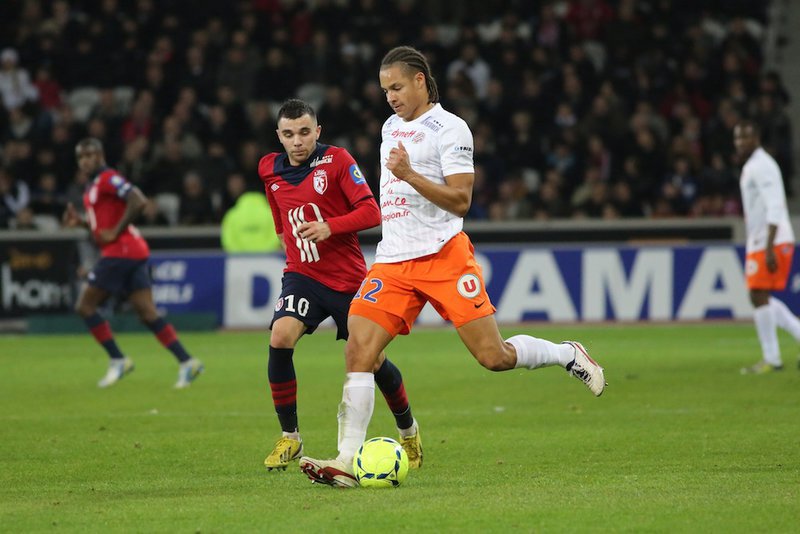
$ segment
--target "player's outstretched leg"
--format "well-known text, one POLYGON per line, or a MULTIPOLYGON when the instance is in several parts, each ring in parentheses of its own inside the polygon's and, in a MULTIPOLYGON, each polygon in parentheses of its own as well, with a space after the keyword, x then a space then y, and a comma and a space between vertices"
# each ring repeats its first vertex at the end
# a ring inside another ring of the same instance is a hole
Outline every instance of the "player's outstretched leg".
POLYGON ((173 354, 180 364, 177 380, 174 387, 178 389, 182 389, 190 386, 193 381, 204 371, 204 366, 201 361, 193 357, 187 352, 178 338, 177 334, 172 325, 167 322, 163 318, 159 317, 154 320, 144 322, 153 333, 161 344, 173 354))
POLYGON ((276 443, 274 448, 264 461, 265 466, 268 470, 277 469, 286 469, 291 461, 299 459, 303 453, 303 445, 298 429, 297 406, 297 386, 295 370, 293 364, 293 348, 276 348, 270 345, 269 350, 268 373, 270 388, 274 405, 282 430, 282 436, 276 443))
MULTIPOLYGON (((800 342, 800 319, 780 300, 771 296, 769 299, 769 305, 773 312, 777 326, 786 331, 798 342, 800 342)), ((798 359, 798 368, 800 368, 800 359, 798 359)))
MULTIPOLYGON (((768 304, 762 304, 756 307, 753 314, 754 321, 759 341, 762 351, 762 360, 750 366, 741 369, 741 374, 763 374, 775 371, 779 371, 783 369, 777 333, 777 318, 773 307, 766 297, 763 298, 768 304)), ((754 298, 751 291, 751 299, 755 299, 754 298)))
POLYGON ((88 285, 83 288, 76 305, 76 311, 83 319, 88 329, 97 342, 103 347, 110 359, 107 371, 98 383, 98 387, 103 388, 110 387, 134 370, 134 362, 124 356, 117 344, 109 324, 97 311, 97 307, 109 297, 109 292, 98 287, 88 285))
POLYGON ((134 370, 134 366, 133 361, 123 355, 118 347, 114 338, 113 333, 108 322, 96 312, 91 315, 84 318, 85 323, 96 340, 106 351, 110 359, 107 371, 98 383, 98 387, 103 388, 110 387, 134 370))
POLYGON ((606 385, 603 368, 592 359, 583 345, 574 341, 566 341, 560 344, 526 335, 517 335, 506 340, 516 351, 516 361, 515 366, 531 369, 554 365, 559 365, 565 368, 571 376, 575 377, 584 383, 592 392, 596 396, 600 396, 603 392, 606 385))
POLYGON ((400 438, 400 442, 408 457, 409 463, 409 468, 414 469, 421 467, 423 458, 423 452, 418 423, 412 414, 400 370, 386 357, 375 374, 375 382, 381 391, 387 403, 395 418, 400 438))

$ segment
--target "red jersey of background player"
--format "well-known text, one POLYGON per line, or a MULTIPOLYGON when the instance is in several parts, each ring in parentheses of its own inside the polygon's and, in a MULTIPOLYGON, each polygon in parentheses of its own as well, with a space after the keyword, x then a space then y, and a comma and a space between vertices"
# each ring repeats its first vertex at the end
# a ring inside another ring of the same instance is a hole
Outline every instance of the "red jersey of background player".
POLYGON ((149 255, 149 247, 136 228, 131 224, 126 227, 114 242, 101 245, 98 236, 99 231, 105 229, 113 229, 124 215, 126 208, 126 196, 131 190, 133 186, 113 169, 104 168, 94 179, 84 194, 83 201, 87 217, 87 221, 94 237, 101 250, 101 256, 106 257, 137 259, 146 259, 149 255))
POLYGON ((291 166, 286 153, 272 153, 263 157, 259 164, 259 171, 272 211, 277 233, 282 234, 287 260, 285 272, 296 272, 312 278, 337 291, 355 293, 366 275, 366 266, 359 244, 356 232, 380 224, 380 211, 364 176, 353 158, 345 149, 318 143, 316 149, 305 162, 298 166, 291 166), (298 238, 297 231, 302 222, 326 221, 331 229, 331 235, 328 239, 315 243, 298 238))

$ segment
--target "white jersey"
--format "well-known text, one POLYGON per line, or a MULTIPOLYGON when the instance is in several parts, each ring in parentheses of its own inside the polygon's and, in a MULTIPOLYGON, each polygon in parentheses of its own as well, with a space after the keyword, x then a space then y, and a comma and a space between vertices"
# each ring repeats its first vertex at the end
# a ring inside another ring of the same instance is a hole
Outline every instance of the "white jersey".
POLYGON ((740 183, 747 238, 746 253, 749 253, 766 249, 769 225, 777 225, 777 230, 774 245, 795 242, 789 216, 781 171, 776 162, 763 148, 759 147, 750 156, 742 169, 740 183))
POLYGON ((445 184, 444 177, 462 173, 474 173, 473 156, 473 136, 465 121, 436 104, 432 109, 412 121, 405 121, 396 115, 389 117, 382 127, 380 195, 382 222, 382 239, 377 247, 375 262, 383 263, 395 263, 436 253, 463 228, 463 219, 440 208, 417 192, 412 186, 394 176, 385 166, 390 150, 402 142, 409 155, 410 164, 413 170, 436 184, 445 184))

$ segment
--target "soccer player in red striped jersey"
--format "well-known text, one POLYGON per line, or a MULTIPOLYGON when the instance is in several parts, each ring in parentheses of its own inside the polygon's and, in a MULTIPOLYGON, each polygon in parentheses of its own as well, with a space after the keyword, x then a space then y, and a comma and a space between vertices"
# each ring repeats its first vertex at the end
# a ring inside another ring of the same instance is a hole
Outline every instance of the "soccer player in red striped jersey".
MULTIPOLYGON (((312 334, 323 320, 332 317, 337 325, 337 339, 347 339, 347 318, 351 300, 358 291, 366 273, 365 261, 359 245, 357 232, 380 224, 380 211, 362 172, 346 149, 318 143, 321 130, 314 109, 302 100, 293 99, 284 103, 279 111, 277 135, 286 152, 268 154, 260 160, 259 171, 273 214, 276 230, 286 254, 286 265, 282 282, 282 289, 271 325, 268 372, 273 401, 283 433, 265 462, 265 467, 284 469, 304 452, 297 419, 297 384, 293 362, 294 348, 303 334, 312 334)), ((401 374, 397 367, 382 353, 374 370, 375 379, 395 417, 401 440, 412 467, 420 467, 422 460, 422 448, 417 424, 412 415, 401 374)))
POLYGON ((98 312, 98 307, 113 294, 127 297, 140 319, 154 334, 162 345, 172 352, 179 363, 179 373, 175 388, 186 388, 203 370, 202 363, 189 355, 179 340, 173 327, 159 316, 153 300, 148 262, 149 246, 132 223, 141 212, 147 200, 142 192, 106 164, 102 143, 96 138, 85 138, 76 145, 76 157, 80 171, 92 178, 83 196, 85 218, 81 216, 72 204, 68 205, 63 218, 65 226, 88 226, 102 256, 88 274, 87 281, 80 294, 76 309, 97 341, 107 351, 110 361, 106 374, 97 384, 103 389, 114 384, 134 369, 133 361, 122 353, 115 340, 108 322, 98 312))

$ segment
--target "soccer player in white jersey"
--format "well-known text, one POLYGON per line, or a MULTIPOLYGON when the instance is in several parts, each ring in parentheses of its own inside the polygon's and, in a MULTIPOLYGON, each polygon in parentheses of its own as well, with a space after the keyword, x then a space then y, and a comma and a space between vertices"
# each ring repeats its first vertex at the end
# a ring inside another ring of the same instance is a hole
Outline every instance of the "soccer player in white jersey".
POLYGON ((754 307, 754 320, 764 359, 753 365, 742 369, 745 374, 761 374, 783 369, 777 335, 777 327, 783 328, 800 342, 800 321, 783 302, 772 296, 771 292, 785 289, 791 267, 794 249, 794 235, 789 216, 781 171, 775 160, 760 146, 760 133, 756 124, 750 121, 743 121, 734 128, 734 142, 736 150, 741 159, 746 161, 742 169, 740 183, 746 230, 746 250, 745 275, 751 301, 754 307))
POLYGON ((502 339, 494 317, 495 310, 485 289, 481 269, 474 257, 472 244, 461 228, 471 202, 474 175, 472 134, 464 121, 440 106, 438 90, 425 57, 415 49, 403 46, 390 50, 382 60, 378 78, 394 114, 385 123, 382 130, 381 210, 383 239, 378 245, 375 262, 351 304, 348 322, 350 335, 345 349, 347 374, 339 414, 339 455, 330 461, 301 457, 300 466, 311 480, 339 487, 356 487, 352 466, 353 457, 364 440, 374 405, 374 378, 371 372, 379 356, 396 335, 408 334, 425 303, 429 301, 442 316, 452 322, 465 346, 480 364, 493 371, 560 365, 580 380, 598 397, 606 386, 602 367, 593 361, 580 343, 570 341, 559 344, 525 335, 502 339))

